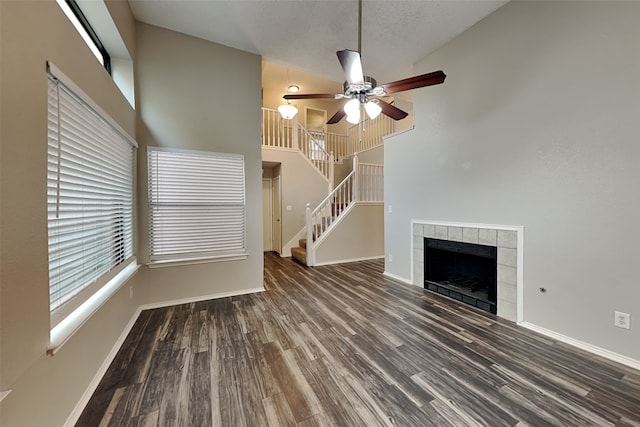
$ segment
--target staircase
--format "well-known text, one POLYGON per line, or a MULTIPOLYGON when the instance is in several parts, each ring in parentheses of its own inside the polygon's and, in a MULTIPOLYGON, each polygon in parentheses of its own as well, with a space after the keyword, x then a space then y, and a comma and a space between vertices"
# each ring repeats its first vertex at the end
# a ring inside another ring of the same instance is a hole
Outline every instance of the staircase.
MULTIPOLYGON (((309 266, 315 265, 316 250, 357 203, 371 203, 379 205, 383 203, 383 165, 359 163, 355 152, 382 144, 384 136, 393 132, 393 121, 381 115, 382 119, 351 127, 348 136, 323 132, 308 132, 296 119, 283 121, 278 111, 263 108, 263 118, 262 147, 278 150, 298 151, 328 183, 328 196, 314 208, 307 204, 305 215, 305 228, 296 235, 285 237, 290 242, 296 237, 299 246, 291 248, 291 256, 301 264, 309 266), (352 172, 339 184, 333 189, 334 175, 334 162, 353 155, 352 172)), ((360 229, 359 222, 354 223, 352 219, 348 226, 348 230, 360 229)), ((333 253, 330 244, 323 247, 323 253, 333 253)), ((336 236, 328 240, 335 243, 336 236)), ((370 223, 364 216, 365 223, 370 223)), ((352 218, 362 218, 358 215, 352 218)))
POLYGON ((291 253, 293 258, 300 263, 304 265, 306 265, 307 253, 306 239, 300 239, 299 242, 299 247, 295 247, 291 249, 291 253))

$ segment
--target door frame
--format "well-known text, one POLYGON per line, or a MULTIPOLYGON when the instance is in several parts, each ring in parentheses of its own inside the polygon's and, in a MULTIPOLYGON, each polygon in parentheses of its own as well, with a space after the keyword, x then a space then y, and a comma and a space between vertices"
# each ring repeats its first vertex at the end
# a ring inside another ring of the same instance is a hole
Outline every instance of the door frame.
POLYGON ((266 233, 263 231, 263 252, 269 252, 273 250, 273 206, 272 208, 273 200, 273 182, 272 178, 262 178, 263 188, 262 187, 263 193, 263 226, 268 232, 268 236, 265 236, 266 233), (267 196, 268 206, 264 206, 265 204, 265 188, 264 186, 265 182, 269 184, 267 190, 266 188, 267 196), (265 240, 268 241, 268 245, 266 244, 265 240))
POLYGON ((280 256, 282 252, 282 195, 281 176, 279 175, 272 178, 272 251, 276 251, 280 256), (273 201, 277 193, 280 206, 276 206, 279 210, 279 218, 275 218, 276 211, 276 207, 273 201), (279 236, 279 246, 276 242, 276 236, 279 236))

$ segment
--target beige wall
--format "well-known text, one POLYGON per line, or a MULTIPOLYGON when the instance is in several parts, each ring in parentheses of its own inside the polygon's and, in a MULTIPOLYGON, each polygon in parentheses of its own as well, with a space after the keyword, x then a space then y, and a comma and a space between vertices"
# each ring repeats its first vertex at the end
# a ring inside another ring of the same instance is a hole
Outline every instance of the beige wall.
MULTIPOLYGON (((58 6, 53 0, 41 1, 0 1, 1 84, 0 97, 1 111, 0 224, 2 237, 0 274, 1 308, 0 390, 13 389, 12 393, 2 402, 0 424, 4 426, 43 426, 62 425, 102 363, 137 308, 125 288, 104 305, 97 314, 52 357, 44 355, 49 339, 49 306, 47 250, 46 173, 47 149, 47 81, 45 63, 50 60, 80 87, 131 135, 135 135, 135 113, 58 6)), ((126 22, 118 22, 132 32, 130 15, 126 22)))
POLYGON ((261 88, 261 60, 259 56, 149 25, 138 23, 137 32, 138 129, 137 137, 140 145, 139 168, 139 243, 141 262, 148 260, 148 247, 146 173, 146 146, 154 146, 242 154, 245 159, 246 199, 246 231, 248 259, 243 260, 150 269, 144 266, 135 279, 139 302, 146 304, 162 303, 185 298, 198 298, 224 293, 236 293, 263 287, 261 156, 260 136, 261 128, 260 98, 261 88))
POLYGON ((316 265, 337 262, 343 262, 353 260, 375 258, 384 256, 384 206, 380 204, 364 204, 360 203, 355 205, 342 221, 320 243, 316 250, 316 265))
POLYGON ((520 1, 509 3, 415 66, 418 74, 442 68, 448 76, 444 84, 414 92, 415 130, 390 139, 385 145, 385 203, 393 206, 393 213, 385 214, 386 254, 393 254, 393 262, 386 261, 386 272, 411 279, 411 219, 524 226, 524 321, 640 362, 640 327, 632 320, 631 330, 613 327, 614 310, 630 313, 632 319, 640 319, 640 288, 637 276, 640 204, 636 189, 640 186, 638 128, 640 113, 640 57, 638 53, 640 2, 556 2, 520 1))

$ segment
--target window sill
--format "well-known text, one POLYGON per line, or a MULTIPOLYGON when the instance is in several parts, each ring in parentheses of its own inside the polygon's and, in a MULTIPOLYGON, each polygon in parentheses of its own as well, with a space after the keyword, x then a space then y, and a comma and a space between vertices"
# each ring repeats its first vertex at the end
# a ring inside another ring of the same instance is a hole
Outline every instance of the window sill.
POLYGON ((151 261, 145 265, 149 268, 158 268, 191 265, 220 262, 244 260, 248 258, 248 253, 244 253, 242 254, 236 254, 202 258, 175 259, 169 260, 161 260, 151 261))
POLYGON ((50 343, 47 349, 47 354, 53 356, 73 335, 76 331, 80 329, 89 318, 107 301, 133 276, 140 266, 134 257, 126 267, 92 296, 52 329, 50 332, 50 343))

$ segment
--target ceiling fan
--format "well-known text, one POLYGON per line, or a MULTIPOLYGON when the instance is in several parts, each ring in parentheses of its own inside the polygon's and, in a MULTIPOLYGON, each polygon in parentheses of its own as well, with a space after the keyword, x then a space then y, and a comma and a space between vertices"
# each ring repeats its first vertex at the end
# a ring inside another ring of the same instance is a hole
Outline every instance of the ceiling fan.
POLYGON ((348 122, 355 124, 360 123, 360 115, 362 105, 368 116, 373 119, 381 113, 386 115, 395 120, 402 120, 409 114, 380 98, 393 93, 444 83, 446 76, 441 70, 396 81, 378 86, 375 79, 363 74, 360 52, 361 44, 362 0, 359 0, 358 19, 358 51, 348 49, 337 51, 338 60, 345 73, 346 79, 343 85, 343 93, 337 94, 288 94, 283 96, 286 101, 300 99, 350 99, 326 123, 333 124, 340 122, 346 115, 348 122))

